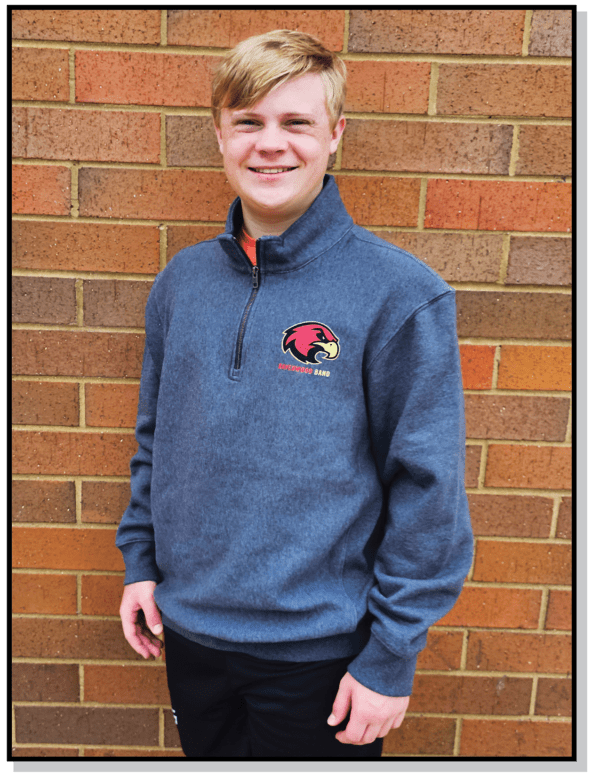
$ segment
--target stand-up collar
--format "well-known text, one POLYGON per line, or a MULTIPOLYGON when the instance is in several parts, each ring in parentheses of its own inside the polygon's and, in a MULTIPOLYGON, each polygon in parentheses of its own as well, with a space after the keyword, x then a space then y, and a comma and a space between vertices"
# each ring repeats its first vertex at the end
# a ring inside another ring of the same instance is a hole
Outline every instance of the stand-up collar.
MULTIPOLYGON (((341 238, 354 224, 342 201, 334 177, 326 173, 322 190, 305 213, 279 236, 267 236, 259 238, 259 269, 264 272, 282 272, 297 268, 324 252, 341 238)), ((227 219, 225 232, 217 237, 227 255, 241 268, 247 271, 248 263, 235 239, 242 225, 242 213, 241 202, 238 196, 230 207, 227 219)))

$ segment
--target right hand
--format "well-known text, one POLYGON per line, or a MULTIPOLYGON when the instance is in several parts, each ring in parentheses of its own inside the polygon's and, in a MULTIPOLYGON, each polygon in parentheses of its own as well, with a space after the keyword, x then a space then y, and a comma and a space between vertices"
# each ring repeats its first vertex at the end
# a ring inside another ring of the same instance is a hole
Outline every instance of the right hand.
POLYGON ((133 583, 125 586, 120 609, 120 613, 124 635, 131 647, 146 659, 152 656, 159 657, 163 643, 160 639, 156 638, 163 630, 162 620, 154 599, 154 589, 157 583, 149 580, 133 583))

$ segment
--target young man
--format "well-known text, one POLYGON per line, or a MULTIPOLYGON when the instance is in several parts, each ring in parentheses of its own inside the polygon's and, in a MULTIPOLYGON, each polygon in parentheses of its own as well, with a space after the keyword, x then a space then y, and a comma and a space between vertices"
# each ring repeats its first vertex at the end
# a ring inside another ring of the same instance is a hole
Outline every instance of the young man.
POLYGON ((277 30, 242 42, 222 60, 213 84, 213 116, 227 179, 238 195, 230 209, 224 234, 181 251, 156 278, 146 308, 146 338, 136 435, 140 446, 131 463, 132 497, 116 536, 127 568, 121 613, 126 640, 144 657, 159 656, 164 625, 168 683, 183 750, 188 757, 379 757, 384 735, 401 725, 409 700, 418 651, 425 647, 427 629, 453 606, 472 561, 472 538, 464 484, 464 419, 453 289, 418 259, 354 225, 326 168, 344 132, 345 65, 310 35, 277 30))

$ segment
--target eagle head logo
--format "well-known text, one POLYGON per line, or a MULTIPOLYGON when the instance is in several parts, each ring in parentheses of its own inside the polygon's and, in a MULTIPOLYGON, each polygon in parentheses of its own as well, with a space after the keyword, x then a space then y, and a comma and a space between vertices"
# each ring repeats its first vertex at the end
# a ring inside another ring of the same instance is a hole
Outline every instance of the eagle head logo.
POLYGON ((323 354, 324 359, 332 360, 337 358, 339 354, 339 340, 328 327, 318 322, 311 321, 297 324, 290 327, 283 332, 282 347, 283 352, 289 351, 297 360, 303 363, 310 363, 315 364, 320 363, 317 359, 317 354, 323 354))

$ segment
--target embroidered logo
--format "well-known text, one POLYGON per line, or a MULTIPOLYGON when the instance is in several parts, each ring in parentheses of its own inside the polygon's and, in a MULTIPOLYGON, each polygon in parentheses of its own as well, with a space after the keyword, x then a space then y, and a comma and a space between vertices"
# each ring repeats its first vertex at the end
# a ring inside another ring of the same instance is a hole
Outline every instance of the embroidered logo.
POLYGON ((289 352, 297 360, 303 363, 319 364, 318 355, 328 360, 335 360, 339 354, 339 340, 331 330, 324 324, 314 321, 300 323, 290 327, 283 332, 282 347, 283 352, 289 352))

